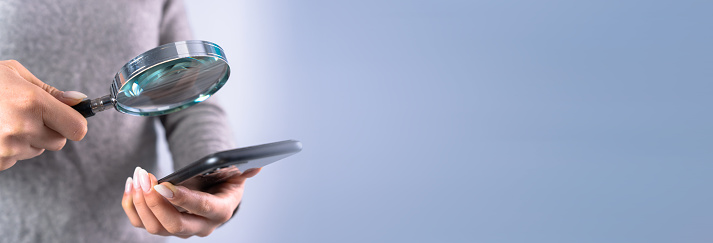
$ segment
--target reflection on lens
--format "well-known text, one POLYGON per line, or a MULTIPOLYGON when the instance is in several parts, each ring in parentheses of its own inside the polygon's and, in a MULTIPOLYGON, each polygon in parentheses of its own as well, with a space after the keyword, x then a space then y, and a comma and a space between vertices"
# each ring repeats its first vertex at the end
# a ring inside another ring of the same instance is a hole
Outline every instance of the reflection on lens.
POLYGON ((191 104, 205 100, 225 83, 229 74, 228 65, 225 61, 219 58, 208 56, 197 56, 177 59, 157 65, 132 78, 125 83, 116 96, 118 108, 128 113, 142 115, 154 115, 163 114, 181 109, 191 104))

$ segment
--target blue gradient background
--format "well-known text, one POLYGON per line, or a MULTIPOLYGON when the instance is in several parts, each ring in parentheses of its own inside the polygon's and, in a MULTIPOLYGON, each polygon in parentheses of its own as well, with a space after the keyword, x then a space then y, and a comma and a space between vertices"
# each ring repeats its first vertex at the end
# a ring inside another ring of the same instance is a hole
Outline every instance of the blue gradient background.
POLYGON ((304 152, 265 168, 259 176, 249 181, 240 215, 207 238, 192 238, 191 242, 713 242, 713 199, 711 192, 713 165, 713 117, 710 112, 713 68, 713 1, 462 1, 368 0, 364 1, 270 0, 208 1, 186 0, 196 37, 224 45, 233 69, 231 79, 217 97, 227 107, 239 145, 245 146, 287 139, 302 140, 304 152))

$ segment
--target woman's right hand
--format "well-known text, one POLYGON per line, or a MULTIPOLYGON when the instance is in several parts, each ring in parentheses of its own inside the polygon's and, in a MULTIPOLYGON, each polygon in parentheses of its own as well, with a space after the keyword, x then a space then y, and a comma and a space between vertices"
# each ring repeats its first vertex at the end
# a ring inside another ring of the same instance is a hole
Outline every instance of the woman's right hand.
POLYGON ((87 131, 87 121, 82 115, 70 107, 80 102, 87 96, 75 91, 64 92, 44 83, 38 79, 17 61, 11 60, 0 61, 0 170, 4 170, 14 165, 17 161, 39 156, 45 150, 59 151, 65 144, 67 139, 78 141, 84 137, 87 131))

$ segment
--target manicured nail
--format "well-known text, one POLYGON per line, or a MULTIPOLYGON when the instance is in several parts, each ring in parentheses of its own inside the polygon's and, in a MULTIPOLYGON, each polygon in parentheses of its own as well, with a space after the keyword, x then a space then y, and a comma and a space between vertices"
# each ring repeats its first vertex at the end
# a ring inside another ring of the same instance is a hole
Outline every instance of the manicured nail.
POLYGON ((136 167, 135 171, 134 172, 133 179, 133 183, 134 189, 138 189, 140 188, 139 179, 139 174, 140 170, 143 170, 139 167, 136 167))
POLYGON ((132 187, 133 181, 132 183, 132 178, 130 177, 128 177, 126 181, 125 188, 125 193, 130 193, 132 187))
POLYGON ((139 173, 140 182, 141 186, 144 191, 145 192, 149 192, 151 188, 151 187, 147 171, 143 169, 141 169, 139 173))
POLYGON ((257 169, 255 168, 251 168, 246 170, 242 173, 245 174, 249 173, 255 170, 257 169))
POLYGON ((64 91, 62 95, 64 97, 62 98, 70 99, 81 100, 87 98, 87 95, 77 91, 64 91))
POLYGON ((160 194, 164 197, 169 199, 172 198, 173 198, 173 191, 171 190, 167 187, 161 184, 154 186, 154 189, 160 194))

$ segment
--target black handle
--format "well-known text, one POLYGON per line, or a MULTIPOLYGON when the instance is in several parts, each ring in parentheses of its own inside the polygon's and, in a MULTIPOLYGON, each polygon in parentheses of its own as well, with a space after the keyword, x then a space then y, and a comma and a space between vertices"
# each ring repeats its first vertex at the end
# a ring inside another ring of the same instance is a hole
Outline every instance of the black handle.
POLYGON ((91 100, 87 99, 86 98, 78 104, 71 107, 74 108, 76 110, 86 118, 90 117, 95 115, 91 108, 91 100))

